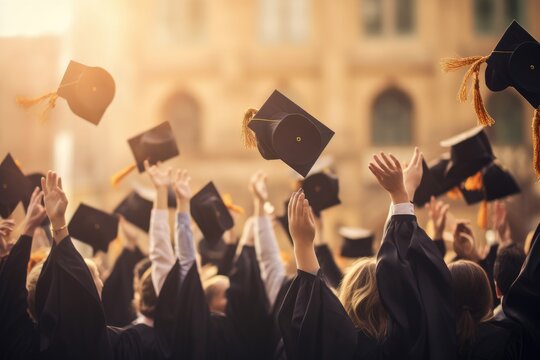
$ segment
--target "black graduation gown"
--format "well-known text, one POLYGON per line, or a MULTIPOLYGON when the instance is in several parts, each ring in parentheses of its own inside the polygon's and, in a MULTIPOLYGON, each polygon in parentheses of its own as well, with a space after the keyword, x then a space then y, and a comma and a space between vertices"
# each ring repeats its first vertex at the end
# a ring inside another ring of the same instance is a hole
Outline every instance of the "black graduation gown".
POLYGON ((279 324, 289 359, 455 359, 455 329, 450 274, 437 248, 416 222, 416 217, 411 215, 394 215, 389 221, 382 246, 379 251, 376 275, 380 299, 389 316, 388 334, 382 342, 378 343, 361 332, 357 331, 338 299, 325 284, 320 273, 316 276, 299 271, 285 298, 279 314, 279 324))
POLYGON ((161 348, 167 359, 263 359, 272 357, 270 335, 272 323, 264 285, 261 279, 254 247, 244 246, 230 274, 230 287, 227 293, 228 302, 225 316, 210 313, 204 294, 196 265, 192 266, 181 283, 178 262, 173 268, 166 279, 160 294, 164 292, 168 294, 163 301, 171 304, 170 311, 156 319, 155 326, 161 348))
POLYGON ((32 242, 32 237, 22 235, 11 250, 10 254, 3 258, 2 268, 0 270, 0 337, 2 344, 0 347, 0 359, 19 359, 38 358, 39 346, 39 334, 27 311, 27 296, 26 283, 28 262, 30 257, 32 242))
POLYGON ((516 323, 521 327, 523 336, 522 343, 522 358, 527 360, 530 359, 538 359, 540 356, 540 239, 540 224, 536 230, 533 238, 533 242, 529 253, 527 256, 520 273, 510 288, 507 295, 503 298, 503 309, 508 319, 516 323))
POLYGON ((233 244, 226 244, 224 253, 221 259, 217 264, 218 270, 218 274, 228 276, 233 266, 237 248, 237 243, 233 244))
POLYGON ((324 244, 315 247, 315 252, 321 268, 322 272, 326 277, 330 286, 334 288, 338 287, 343 277, 343 274, 340 269, 335 262, 334 257, 328 245, 324 244))
POLYGON ((471 340, 471 343, 462 350, 458 351, 458 360, 516 360, 521 359, 521 349, 520 334, 511 330, 510 324, 505 325, 499 322, 493 321, 488 321, 479 325, 475 338, 471 340))
POLYGON ((125 248, 117 259, 110 275, 105 282, 102 293, 102 302, 107 325, 119 327, 127 326, 136 318, 136 314, 133 308, 132 304, 134 292, 133 285, 133 279, 134 277, 133 270, 138 262, 145 257, 137 246, 133 251, 125 248))

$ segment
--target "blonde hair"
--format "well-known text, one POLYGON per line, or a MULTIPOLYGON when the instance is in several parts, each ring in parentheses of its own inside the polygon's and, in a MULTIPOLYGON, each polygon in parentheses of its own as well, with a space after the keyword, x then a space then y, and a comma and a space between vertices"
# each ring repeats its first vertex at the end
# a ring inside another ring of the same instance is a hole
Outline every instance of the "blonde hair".
POLYGON ((343 278, 342 282, 339 289, 338 297, 355 326, 361 330, 367 335, 375 339, 380 342, 386 337, 388 320, 386 311, 380 301, 376 280, 376 259, 372 257, 368 257, 359 259, 353 263, 343 278))
POLYGON ((224 285, 228 288, 230 284, 229 278, 225 276, 221 275, 216 275, 204 281, 202 285, 206 296, 207 302, 209 304, 212 302, 213 298, 217 295, 220 283, 224 285))
POLYGON ((44 261, 42 261, 37 264, 33 266, 32 270, 29 273, 27 277, 26 284, 27 292, 28 292, 27 296, 28 312, 33 321, 37 323, 37 318, 35 306, 35 297, 36 285, 43 267, 44 261))

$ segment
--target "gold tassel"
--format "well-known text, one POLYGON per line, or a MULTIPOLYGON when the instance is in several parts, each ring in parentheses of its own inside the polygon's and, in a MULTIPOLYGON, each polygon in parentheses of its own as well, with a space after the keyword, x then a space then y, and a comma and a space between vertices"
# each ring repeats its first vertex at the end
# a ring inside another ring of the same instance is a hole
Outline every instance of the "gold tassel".
POLYGON ((476 174, 470 177, 465 181, 464 186, 465 190, 469 191, 473 191, 482 190, 483 188, 483 177, 481 172, 477 172, 476 174))
POLYGON ((489 59, 489 56, 472 56, 474 57, 458 58, 447 58, 441 60, 441 67, 443 71, 448 72, 457 70, 465 66, 470 66, 464 76, 458 92, 458 99, 461 103, 467 101, 468 95, 468 84, 472 76, 474 82, 472 92, 473 90, 473 106, 478 118, 479 125, 488 126, 492 126, 494 122, 493 118, 488 113, 484 105, 479 86, 479 74, 481 65, 489 59))
POLYGON ((479 85, 479 66, 476 72, 475 70, 474 76, 473 99, 473 105, 478 118, 478 124, 485 126, 490 126, 494 125, 495 121, 488 113, 486 109, 480 92, 479 85))
POLYGON ((136 164, 130 164, 132 165, 127 166, 113 175, 110 180, 113 187, 115 187, 130 173, 137 167, 136 164))
POLYGON ((256 147, 257 143, 256 138, 254 133, 248 126, 249 123, 253 118, 258 111, 257 109, 249 108, 245 113, 243 121, 242 126, 241 136, 243 145, 246 149, 252 149, 256 147))
POLYGON ((240 206, 234 204, 232 198, 233 197, 229 194, 225 193, 226 194, 222 194, 222 199, 227 208, 232 211, 238 214, 243 215, 245 212, 245 210, 240 206))
POLYGON ((55 92, 51 92, 36 98, 32 98, 18 97, 15 99, 17 104, 25 109, 27 109, 43 101, 48 99, 48 102, 45 108, 44 108, 40 117, 40 120, 43 122, 47 120, 49 111, 55 107, 56 101, 59 95, 55 92))
POLYGON ((24 173, 23 166, 22 168, 22 164, 18 159, 14 159, 14 161, 16 165, 19 169, 20 171, 24 173))
POLYGON ((532 126, 532 130, 533 140, 532 138, 533 146, 533 165, 537 178, 540 178, 540 107, 535 110, 533 118, 532 126))
POLYGON ((487 201, 484 200, 481 204, 478 212, 477 219, 477 223, 480 228, 484 230, 486 230, 488 226, 488 205, 487 201))
POLYGON ((457 187, 455 187, 453 188, 447 192, 448 199, 449 198, 453 200, 458 200, 462 198, 462 194, 459 188, 457 187))

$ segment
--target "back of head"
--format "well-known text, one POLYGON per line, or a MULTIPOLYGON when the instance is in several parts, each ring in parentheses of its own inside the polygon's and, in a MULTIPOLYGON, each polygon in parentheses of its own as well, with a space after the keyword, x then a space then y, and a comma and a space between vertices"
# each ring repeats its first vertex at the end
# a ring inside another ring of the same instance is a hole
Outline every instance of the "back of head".
POLYGON ((227 301, 226 292, 229 287, 230 283, 229 278, 225 276, 221 275, 216 275, 202 282, 203 287, 208 305, 209 305, 210 311, 224 314, 225 312, 227 301))
POLYGON ((388 320, 386 311, 380 301, 376 279, 376 258, 368 257, 370 258, 360 258, 349 268, 343 279, 339 289, 339 299, 355 326, 361 330, 367 335, 379 341, 383 340, 387 332, 387 328, 388 320))
POLYGON ((26 283, 27 293, 28 312, 33 321, 37 323, 37 320, 35 304, 35 296, 36 286, 43 267, 44 261, 41 262, 33 266, 27 277, 26 283))
POLYGON ((494 265, 494 279, 499 290, 502 296, 506 295, 512 284, 519 274, 526 256, 523 250, 514 243, 499 250, 494 265))
POLYGON ((135 295, 134 304, 135 310, 150 319, 154 319, 155 310, 157 301, 157 296, 153 284, 151 274, 151 270, 152 269, 148 268, 141 277, 137 287, 135 289, 135 295))
POLYGON ((456 327, 458 344, 461 350, 465 348, 475 338, 479 324, 492 316, 492 294, 488 278, 486 274, 482 268, 474 262, 463 260, 459 260, 449 265, 449 269, 452 277, 453 287, 455 297, 456 315, 456 327))

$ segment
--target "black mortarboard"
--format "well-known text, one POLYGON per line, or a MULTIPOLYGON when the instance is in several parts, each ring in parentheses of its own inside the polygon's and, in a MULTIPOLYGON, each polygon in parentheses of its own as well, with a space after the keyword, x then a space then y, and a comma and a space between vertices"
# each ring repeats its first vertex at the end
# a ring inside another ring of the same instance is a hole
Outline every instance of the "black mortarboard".
POLYGON ((151 212, 153 205, 152 201, 145 199, 134 190, 133 189, 117 206, 113 212, 122 216, 129 222, 146 232, 149 232, 151 212))
POLYGON ((0 165, 0 215, 3 218, 7 218, 14 210, 20 201, 23 201, 27 196, 28 192, 31 187, 29 180, 25 176, 19 168, 10 154, 8 153, 0 165))
POLYGON ((491 54, 487 61, 487 67, 485 72, 486 84, 491 91, 500 91, 510 86, 514 87, 534 108, 540 107, 540 44, 523 28, 514 20, 507 29, 491 54))
POLYGON ((308 176, 302 183, 302 188, 308 201, 314 212, 318 214, 322 211, 333 206, 341 204, 341 202, 338 196, 339 192, 339 183, 338 179, 335 175, 322 172, 308 176))
POLYGON ((230 213, 213 183, 210 182, 193 196, 190 202, 191 214, 194 220, 197 224, 203 235, 209 242, 214 242, 219 241, 225 231, 230 229, 234 226, 234 222, 230 213))
MULTIPOLYGON (((280 159, 301 175, 306 176, 334 134, 334 132, 278 91, 276 89, 263 105, 254 115, 252 119, 245 119, 244 124, 254 132, 258 149, 265 160, 280 159)), ((243 128, 244 134, 248 137, 249 129, 243 128)), ((250 144, 252 140, 247 140, 246 144, 250 144)))
POLYGON ((92 246, 95 254, 99 250, 107 253, 109 243, 117 237, 118 227, 118 217, 81 203, 74 214, 68 226, 69 233, 74 238, 92 246))
POLYGON ((418 206, 422 206, 426 203, 430 201, 431 196, 440 196, 445 194, 452 189, 459 186, 459 185, 465 178, 456 172, 450 176, 447 173, 447 169, 450 162, 450 154, 443 154, 442 156, 430 162, 429 166, 423 161, 423 174, 421 182, 415 193, 413 200, 414 204, 418 206))
POLYGON ((71 60, 56 92, 53 92, 34 99, 17 98, 17 102, 24 107, 29 107, 45 100, 49 101, 43 113, 44 118, 50 109, 54 108, 57 97, 61 97, 65 99, 73 113, 90 122, 96 125, 99 123, 104 113, 114 98, 115 92, 115 84, 111 75, 105 69, 98 67, 90 67, 71 60))
POLYGON ((145 160, 148 160, 150 165, 154 165, 159 162, 168 160, 180 154, 179 152, 173 132, 169 122, 164 122, 159 125, 127 140, 135 159, 135 164, 129 166, 115 174, 111 179, 113 185, 117 184, 136 167, 140 173, 145 172, 144 165, 145 160))
POLYGON ((499 164, 494 163, 486 167, 482 172, 482 188, 475 190, 467 190, 464 184, 460 185, 460 189, 466 202, 470 205, 478 203, 484 200, 488 201, 492 201, 501 199, 520 193, 521 189, 511 174, 499 164))
POLYGON ((476 127, 441 142, 441 146, 446 147, 450 147, 450 160, 447 166, 445 177, 459 179, 462 181, 473 175, 492 162, 495 158, 490 144, 486 134, 482 127, 476 127))
POLYGON ((344 238, 344 242, 341 248, 341 256, 350 258, 367 257, 375 255, 372 248, 374 237, 374 233, 370 230, 359 228, 343 227, 339 229, 339 234, 344 238))

